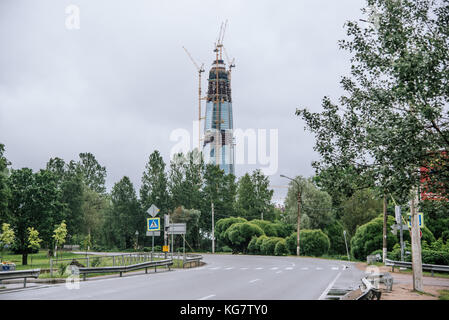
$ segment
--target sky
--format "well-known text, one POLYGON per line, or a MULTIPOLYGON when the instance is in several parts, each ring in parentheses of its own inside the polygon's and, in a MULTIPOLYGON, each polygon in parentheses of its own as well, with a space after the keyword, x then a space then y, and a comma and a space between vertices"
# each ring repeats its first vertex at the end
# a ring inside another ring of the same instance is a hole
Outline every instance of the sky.
MULTIPOLYGON (((106 183, 108 190, 124 176, 128 176, 138 191, 148 157, 155 150, 159 150, 168 165, 171 152, 177 143, 169 138, 176 130, 183 129, 192 134, 191 145, 195 146, 193 123, 198 117, 198 72, 182 48, 186 47, 198 64, 204 63, 207 72, 214 58, 213 48, 223 21, 228 21, 223 43, 230 57, 235 57, 235 67, 232 72, 232 84, 234 127, 244 130, 266 130, 268 142, 270 129, 277 132, 277 162, 269 177, 275 191, 273 201, 282 202, 286 194, 288 181, 279 175, 308 177, 315 174, 310 162, 320 159, 314 149, 314 135, 304 130, 304 122, 294 114, 297 108, 307 108, 318 113, 323 98, 328 95, 335 101, 344 93, 340 84, 341 77, 349 74, 350 54, 338 48, 338 41, 347 38, 344 26, 346 21, 364 18, 361 9, 367 5, 365 0, 284 0, 280 1, 152 0, 1 0, 0 6, 0 142, 6 145, 6 156, 15 169, 27 167, 37 170, 43 168, 51 157, 60 157, 66 161, 77 160, 80 152, 91 152, 107 170, 106 183)), ((257 157, 257 163, 236 166, 236 177, 259 168, 264 169, 267 165, 257 157)), ((203 93, 207 83, 203 80, 203 93)))

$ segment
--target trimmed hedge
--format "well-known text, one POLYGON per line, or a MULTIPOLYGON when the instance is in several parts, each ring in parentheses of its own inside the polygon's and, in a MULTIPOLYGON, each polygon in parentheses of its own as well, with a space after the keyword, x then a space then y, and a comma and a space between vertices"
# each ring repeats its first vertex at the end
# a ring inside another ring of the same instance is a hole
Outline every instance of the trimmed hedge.
MULTIPOLYGON (((323 231, 319 229, 313 230, 302 230, 300 233, 300 254, 304 256, 321 256, 327 254, 329 250, 330 246, 330 242, 329 238, 323 231)), ((297 240, 297 233, 295 232, 286 238, 286 243, 290 254, 296 254, 297 240)))
POLYGON ((233 252, 241 252, 246 253, 248 245, 254 236, 258 237, 264 234, 263 230, 258 226, 254 224, 247 222, 243 222, 241 223, 234 223, 226 230, 224 234, 224 238, 229 245, 233 250, 233 252))
MULTIPOLYGON (((383 248, 383 217, 377 217, 369 222, 357 228, 356 232, 350 243, 351 245, 351 255, 359 260, 365 260, 367 256, 372 252, 383 248)), ((390 231, 391 229, 391 225, 395 224, 395 219, 391 216, 387 216, 387 245, 388 251, 392 250, 393 246, 398 242, 397 237, 393 235, 390 231)))
POLYGON ((281 256, 288 255, 289 253, 289 252, 286 241, 285 239, 281 239, 281 240, 277 242, 275 247, 274 254, 277 256, 281 256))
POLYGON ((274 255, 275 253, 275 247, 277 243, 284 239, 277 237, 269 237, 265 239, 264 240, 260 248, 260 252, 265 255, 274 255))

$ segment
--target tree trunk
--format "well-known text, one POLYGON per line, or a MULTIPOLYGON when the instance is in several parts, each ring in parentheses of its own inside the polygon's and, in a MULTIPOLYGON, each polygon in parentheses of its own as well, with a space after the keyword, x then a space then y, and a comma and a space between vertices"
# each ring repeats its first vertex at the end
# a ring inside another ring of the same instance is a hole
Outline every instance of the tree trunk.
POLYGON ((23 253, 22 256, 22 265, 27 265, 27 263, 28 253, 23 253))

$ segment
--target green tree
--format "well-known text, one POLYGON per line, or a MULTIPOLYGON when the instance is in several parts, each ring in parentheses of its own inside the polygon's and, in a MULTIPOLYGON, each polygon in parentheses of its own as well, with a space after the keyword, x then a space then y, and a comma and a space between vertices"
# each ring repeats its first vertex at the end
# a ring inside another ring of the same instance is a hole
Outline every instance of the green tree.
POLYGON ((1 256, 0 261, 1 262, 2 262, 3 254, 4 247, 7 246, 11 245, 14 241, 15 235, 14 236, 14 231, 11 229, 9 224, 5 223, 3 223, 2 226, 2 231, 0 235, 1 256))
POLYGON ((250 175, 247 173, 239 179, 237 191, 237 201, 236 206, 241 216, 251 219, 258 218, 262 220, 266 219, 269 214, 272 213, 273 209, 271 202, 274 190, 269 189, 269 180, 267 176, 263 175, 260 170, 256 170, 250 175))
POLYGON ((67 235, 67 226, 64 220, 58 225, 57 225, 54 231, 53 237, 55 242, 55 258, 58 248, 59 247, 60 247, 65 243, 67 235))
MULTIPOLYGON (((83 195, 82 200, 82 205, 81 209, 83 213, 83 221, 82 225, 83 227, 82 234, 89 237, 90 243, 95 244, 102 240, 103 233, 103 229, 106 213, 110 206, 110 202, 108 198, 104 195, 102 195, 95 191, 84 185, 83 195)), ((87 250, 90 250, 90 246, 88 246, 87 250)))
POLYGON ((76 172, 81 174, 84 183, 87 187, 96 192, 100 194, 104 194, 106 192, 105 181, 107 173, 105 167, 101 166, 95 157, 92 153, 80 153, 79 156, 80 160, 76 163, 72 161, 69 164, 69 170, 75 170, 76 172))
POLYGON ((49 171, 53 172, 57 178, 58 183, 58 187, 61 191, 61 197, 59 201, 64 205, 64 217, 67 223, 67 231, 70 237, 82 234, 83 226, 83 210, 82 212, 84 184, 81 172, 77 171, 72 162, 72 167, 70 164, 66 164, 62 158, 52 158, 47 162, 46 169, 49 171))
POLYGON ((11 195, 8 186, 8 178, 9 172, 8 167, 10 163, 4 155, 5 148, 3 144, 0 143, 0 223, 6 221, 8 204, 9 199, 11 195))
POLYGON ((29 227, 27 228, 28 234, 28 242, 27 247, 32 251, 38 251, 41 245, 40 244, 43 240, 39 238, 39 232, 35 229, 33 227, 29 227))
POLYGON ((142 184, 140 190, 140 197, 142 208, 146 212, 150 207, 153 204, 159 208, 163 214, 167 214, 169 210, 172 210, 171 200, 168 191, 168 182, 167 175, 165 171, 165 162, 157 149, 150 156, 148 162, 145 167, 145 170, 142 177, 142 184))
MULTIPOLYGON (((301 194, 301 228, 308 229, 321 229, 326 227, 332 220, 334 216, 331 197, 325 192, 317 188, 314 184, 311 178, 307 179, 299 176, 294 179, 298 182, 301 194)), ((290 182, 285 202, 286 214, 286 222, 296 225, 298 214, 298 186, 294 181, 290 182)))
MULTIPOLYGON (((324 111, 320 113, 313 113, 304 108, 296 111, 306 122, 306 127, 316 135, 315 149, 322 158, 313 164, 319 173, 330 168, 352 169, 357 175, 341 175, 342 180, 356 177, 359 185, 361 180, 365 186, 377 186, 381 194, 395 193, 395 198, 405 202, 410 196, 410 190, 420 184, 419 167, 443 154, 428 151, 448 150, 449 142, 447 101, 449 97, 446 66, 449 58, 449 50, 447 21, 449 14, 445 1, 385 0, 368 0, 367 4, 372 9, 363 11, 373 23, 347 22, 346 27, 349 39, 340 42, 340 47, 351 52, 351 76, 345 77, 341 81, 345 94, 336 105, 326 96, 322 104, 324 111)), ((448 192, 447 160, 443 170, 437 170, 431 176, 448 192)))
POLYGON ((52 243, 52 226, 63 220, 63 205, 59 202, 60 196, 60 191, 57 187, 57 182, 54 174, 46 170, 42 170, 33 174, 32 169, 24 168, 19 170, 12 170, 8 180, 9 189, 11 190, 11 199, 8 205, 8 219, 16 234, 16 240, 13 245, 13 249, 22 254, 22 264, 27 265, 27 256, 30 250, 28 244, 27 228, 33 226, 42 234, 42 239, 45 246, 49 247, 52 243))
POLYGON ((145 235, 146 230, 145 225, 145 215, 140 208, 134 187, 129 178, 125 176, 118 182, 114 186, 111 193, 111 197, 112 205, 108 215, 106 224, 109 231, 110 238, 115 245, 121 249, 130 248, 132 247, 135 241, 135 232, 138 231, 140 235, 145 235))
POLYGON ((357 190, 350 198, 343 202, 341 210, 343 213, 341 219, 348 233, 352 236, 354 235, 357 228, 358 227, 370 221, 379 215, 383 209, 383 202, 372 189, 357 190))

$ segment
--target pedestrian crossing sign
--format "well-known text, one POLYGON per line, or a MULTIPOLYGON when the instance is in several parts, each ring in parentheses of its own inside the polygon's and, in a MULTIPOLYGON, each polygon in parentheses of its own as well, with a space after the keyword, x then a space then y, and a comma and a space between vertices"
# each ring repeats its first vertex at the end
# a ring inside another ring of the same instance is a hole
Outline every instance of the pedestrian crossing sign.
POLYGON ((147 218, 147 231, 160 231, 160 218, 147 218))

